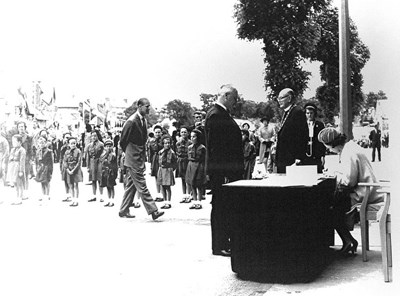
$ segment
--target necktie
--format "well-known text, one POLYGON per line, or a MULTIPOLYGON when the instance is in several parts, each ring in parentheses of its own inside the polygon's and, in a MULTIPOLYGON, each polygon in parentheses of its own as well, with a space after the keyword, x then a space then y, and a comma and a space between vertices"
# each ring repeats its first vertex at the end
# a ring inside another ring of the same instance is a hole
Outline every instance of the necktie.
POLYGON ((146 138, 147 134, 146 123, 145 124, 145 119, 143 116, 142 121, 142 130, 144 138, 146 138))

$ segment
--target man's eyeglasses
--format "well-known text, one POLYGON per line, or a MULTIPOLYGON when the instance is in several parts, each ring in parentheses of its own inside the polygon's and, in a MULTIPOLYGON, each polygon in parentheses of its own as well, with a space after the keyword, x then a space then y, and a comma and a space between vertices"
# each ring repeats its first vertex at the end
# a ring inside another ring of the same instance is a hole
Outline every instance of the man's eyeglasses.
POLYGON ((290 95, 286 95, 282 97, 278 97, 277 100, 280 101, 281 101, 288 97, 290 95))

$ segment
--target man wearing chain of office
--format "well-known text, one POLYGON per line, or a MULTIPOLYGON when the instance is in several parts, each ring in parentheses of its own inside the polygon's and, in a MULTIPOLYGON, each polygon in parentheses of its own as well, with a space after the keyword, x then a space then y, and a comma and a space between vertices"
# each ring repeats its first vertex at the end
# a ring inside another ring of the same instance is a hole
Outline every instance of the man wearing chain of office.
POLYGON ((326 148, 323 143, 318 141, 318 135, 321 130, 326 126, 320 121, 316 120, 318 112, 317 106, 314 103, 310 102, 304 106, 308 127, 308 141, 307 145, 306 156, 302 163, 305 165, 317 165, 318 173, 322 173, 324 168, 325 160, 325 156, 326 148))

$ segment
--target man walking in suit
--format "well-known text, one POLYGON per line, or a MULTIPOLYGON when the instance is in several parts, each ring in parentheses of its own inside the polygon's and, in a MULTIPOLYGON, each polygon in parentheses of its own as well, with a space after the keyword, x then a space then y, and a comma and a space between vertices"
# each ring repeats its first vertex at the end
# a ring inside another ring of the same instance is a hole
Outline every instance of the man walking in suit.
POLYGON ((145 148, 147 137, 147 124, 145 116, 149 114, 150 108, 150 104, 149 100, 145 98, 140 98, 137 103, 137 110, 125 123, 121 134, 120 145, 125 154, 124 164, 127 168, 127 180, 123 198, 119 213, 119 216, 125 218, 134 218, 135 216, 130 214, 129 209, 132 205, 136 191, 138 191, 141 196, 142 201, 147 213, 152 215, 153 220, 155 220, 164 214, 165 212, 159 211, 148 189, 144 175, 145 167, 145 148))
POLYGON ((276 155, 276 159, 277 173, 286 173, 286 166, 290 166, 294 164, 300 165, 305 158, 308 138, 308 127, 306 117, 302 109, 295 104, 295 98, 293 90, 289 88, 285 88, 279 93, 278 100, 279 107, 284 111, 284 114, 281 121, 280 128, 277 134, 276 155))
POLYGON ((239 98, 237 90, 230 85, 223 85, 220 89, 217 101, 207 112, 205 123, 206 145, 207 150, 206 159, 206 172, 209 177, 212 193, 211 230, 212 234, 212 251, 214 255, 230 256, 230 239, 228 218, 230 214, 227 205, 227 196, 222 196, 222 185, 225 183, 235 181, 243 178, 244 166, 244 159, 242 147, 242 137, 240 128, 231 116, 229 112, 233 110, 239 98))
POLYGON ((377 149, 378 153, 378 160, 381 161, 381 131, 379 128, 379 123, 376 123, 374 129, 370 132, 369 139, 371 140, 372 148, 372 162, 376 161, 375 160, 375 154, 377 149))

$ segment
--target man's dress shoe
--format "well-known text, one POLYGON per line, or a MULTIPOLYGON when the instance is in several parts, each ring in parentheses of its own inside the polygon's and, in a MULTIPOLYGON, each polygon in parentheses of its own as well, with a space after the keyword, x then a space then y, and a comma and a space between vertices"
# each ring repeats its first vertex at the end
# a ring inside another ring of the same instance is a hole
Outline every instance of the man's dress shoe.
POLYGON ((232 256, 231 255, 231 251, 225 250, 221 250, 219 251, 213 251, 213 255, 218 255, 228 257, 232 256))
POLYGON ((152 215, 152 219, 155 220, 162 216, 164 213, 163 211, 157 211, 155 212, 154 212, 150 215, 152 215))
POLYGON ((135 216, 130 214, 131 213, 127 213, 123 214, 120 214, 118 215, 122 218, 135 218, 135 216))

